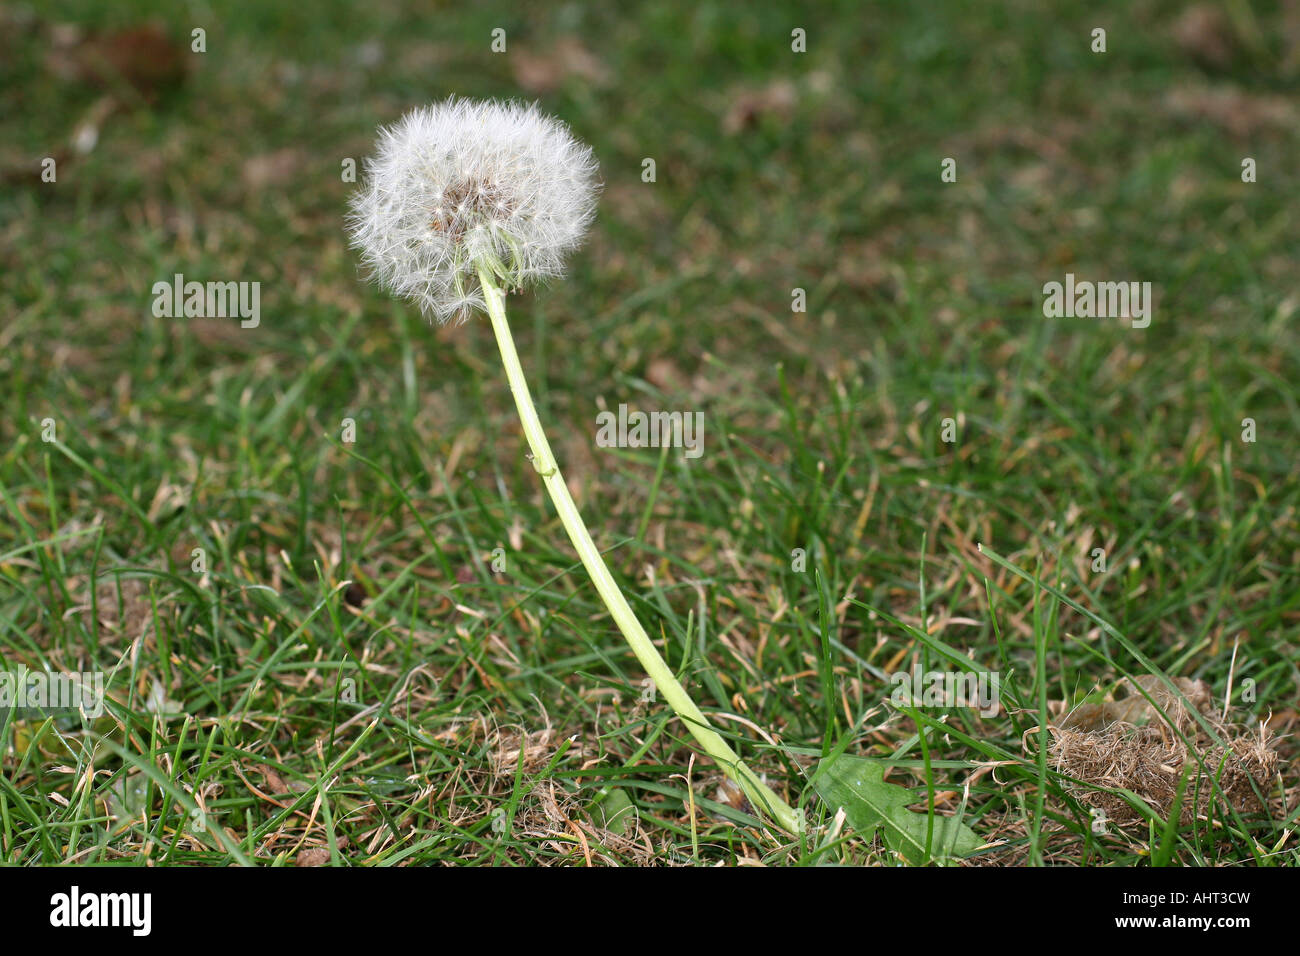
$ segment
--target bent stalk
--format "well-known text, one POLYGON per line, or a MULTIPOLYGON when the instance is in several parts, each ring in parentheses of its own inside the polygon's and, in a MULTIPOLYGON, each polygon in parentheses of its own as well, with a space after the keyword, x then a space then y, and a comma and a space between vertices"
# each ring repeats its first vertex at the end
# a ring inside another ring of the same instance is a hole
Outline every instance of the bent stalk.
POLYGON ((740 785, 752 806, 765 812, 788 833, 801 833, 801 817, 747 767, 737 754, 709 724, 648 637, 618 587, 593 542, 563 480, 538 417, 512 339, 504 307, 504 296, 489 268, 479 262, 478 271, 489 315, 534 464, 556 509, 562 523, 604 603, 630 647, 662 695, 685 724, 702 749, 718 763, 730 777, 740 785))

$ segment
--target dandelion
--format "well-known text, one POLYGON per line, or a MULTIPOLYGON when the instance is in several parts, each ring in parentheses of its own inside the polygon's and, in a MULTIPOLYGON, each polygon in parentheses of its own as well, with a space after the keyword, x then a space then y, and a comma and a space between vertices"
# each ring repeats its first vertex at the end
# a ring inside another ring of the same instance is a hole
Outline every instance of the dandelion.
POLYGON ((576 141, 562 122, 540 113, 534 105, 452 100, 411 111, 392 127, 381 130, 376 157, 366 164, 367 182, 353 200, 349 223, 353 243, 376 280, 394 295, 416 301, 424 313, 444 323, 487 308, 477 268, 482 265, 508 289, 563 275, 565 259, 581 242, 595 211, 597 165, 589 148, 576 141))
POLYGON ((802 830, 802 818, 752 772, 708 722, 655 648, 616 584, 574 504, 537 416, 507 322, 503 288, 518 288, 563 274, 566 257, 579 246, 594 215, 598 190, 597 165, 590 149, 576 140, 564 124, 529 105, 452 99, 410 112, 394 126, 380 131, 376 157, 366 164, 367 182, 354 198, 348 224, 352 242, 379 284, 394 295, 416 301, 425 314, 444 322, 485 310, 490 318, 536 471, 600 596, 636 656, 700 746, 742 787, 752 806, 767 813, 792 834, 802 830))

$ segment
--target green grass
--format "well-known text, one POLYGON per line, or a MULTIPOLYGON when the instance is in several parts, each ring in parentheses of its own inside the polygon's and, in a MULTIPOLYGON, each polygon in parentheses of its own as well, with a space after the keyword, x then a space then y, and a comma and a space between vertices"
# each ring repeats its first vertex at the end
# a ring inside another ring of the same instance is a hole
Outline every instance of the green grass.
MULTIPOLYGON (((111 672, 107 717, 1 720, 0 856, 15 863, 295 864, 305 858, 347 865, 891 862, 880 844, 826 827, 786 843, 719 798, 719 777, 660 703, 642 700, 641 673, 576 560, 531 468, 486 320, 439 329, 363 282, 344 238, 342 160, 367 156, 376 126, 443 95, 535 96, 596 149, 606 187, 597 223, 568 280, 510 302, 516 337, 544 422, 588 524, 648 631, 723 733, 820 828, 833 817, 807 783, 817 759, 833 749, 891 760, 890 781, 920 788, 995 845, 972 863, 1295 865, 1296 780, 1286 763, 1273 813, 1093 834, 1088 813, 1037 749, 1043 706, 1081 701, 1144 669, 1131 647, 1168 675, 1205 679, 1221 700, 1237 650, 1234 721, 1294 734, 1300 652, 1297 263, 1300 239, 1295 27, 1274 4, 1230 5, 1247 38, 1228 67, 1200 68, 1171 34, 1182 4, 881 4, 825 3, 812 13, 765 4, 644 3, 623 11, 486 3, 406 19, 392 1, 369 3, 165 5, 158 14, 179 38, 204 25, 208 46, 182 90, 111 118, 88 158, 0 193, 0 516, 0 667, 111 672), (899 713, 887 705, 890 671, 943 665, 945 647, 1003 675, 1003 712, 989 719, 961 709, 899 713), (705 413, 704 457, 595 447, 596 412, 619 405, 705 413), (1040 289, 1070 271, 1082 279, 1151 281, 1158 291, 1153 323, 1043 318, 1040 289), (151 285, 178 272, 197 280, 261 281, 261 324, 153 317, 151 285), (578 41, 605 69, 529 90, 528 56, 554 73, 578 41), (735 134, 727 114, 753 93, 767 108, 735 134), (633 824, 606 829, 596 801, 636 809, 633 824), (281 152, 282 174, 257 183, 248 163, 281 152), (156 685, 186 716, 159 718, 146 706, 156 685), (1109 53, 1088 51, 1093 26, 1109 28, 1109 53), (808 53, 789 52, 794 26, 808 30, 808 53), (1258 161, 1258 183, 1240 182, 1242 157, 1258 161), (508 30, 507 54, 489 52, 495 26, 508 30), (940 163, 957 158, 958 182, 940 183, 940 163), (790 312, 793 288, 807 290, 808 312, 790 312), (657 182, 641 182, 642 158, 656 159, 657 182), (765 89, 792 86, 790 110, 765 89)), ((46 32, 41 25, 0 38, 5 166, 49 155, 98 96, 45 70, 46 32)), ((53 2, 42 16, 109 28, 136 21, 146 5, 53 2)))

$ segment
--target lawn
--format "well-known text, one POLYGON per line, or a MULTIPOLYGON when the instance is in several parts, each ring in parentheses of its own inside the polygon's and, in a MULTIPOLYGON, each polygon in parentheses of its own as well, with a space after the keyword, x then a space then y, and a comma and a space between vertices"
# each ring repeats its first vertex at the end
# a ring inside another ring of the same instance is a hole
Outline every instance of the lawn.
POLYGON ((1178 3, 817 3, 461 4, 415 14, 396 2, 49 3, 0 7, 0 100, 5 118, 0 209, 0 671, 102 672, 108 697, 102 716, 0 709, 0 858, 20 864, 328 865, 893 864, 888 832, 848 821, 813 779, 837 754, 868 759, 932 821, 958 817, 982 843, 962 865, 1297 865, 1300 608, 1298 258, 1300 254, 1300 4, 1178 3), (509 300, 520 355, 570 490, 638 617, 712 721, 809 823, 799 839, 766 827, 653 692, 574 554, 530 462, 487 319, 437 326, 367 282, 342 222, 378 125, 451 94, 536 100, 594 148, 604 185, 596 221, 567 278, 509 300), (1257 740, 1274 762, 1240 807, 1227 798, 1221 750, 1191 742, 1217 783, 1191 782, 1172 807, 1119 793, 1113 775, 1062 762, 1070 712, 1106 707, 1148 673, 1208 698, 1215 730, 1257 740), (96 40, 153 20, 173 38, 185 79, 156 70, 144 91, 94 70, 96 40), (1152 284, 1151 320, 1046 315, 1044 288, 1067 279, 1152 284), (701 451, 598 444, 598 414, 620 408, 702 414, 701 451), (258 319, 158 315, 153 289, 174 278, 260 284, 258 319), (891 701, 897 674, 997 673, 1001 704, 992 708, 891 701), (84 156, 63 146, 88 121, 99 133, 84 156))

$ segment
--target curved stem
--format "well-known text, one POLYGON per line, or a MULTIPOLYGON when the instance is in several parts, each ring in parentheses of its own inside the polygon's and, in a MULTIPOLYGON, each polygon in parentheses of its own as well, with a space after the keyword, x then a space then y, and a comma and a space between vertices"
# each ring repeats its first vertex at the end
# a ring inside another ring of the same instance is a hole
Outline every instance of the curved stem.
POLYGON ((797 835, 802 829, 800 815, 759 779, 708 722, 654 646, 619 589, 592 540, 563 480, 536 412, 514 345, 504 308, 504 296, 489 270, 479 263, 478 272, 488 310, 527 441, 532 451, 532 460, 570 538, 603 601, 636 656, 672 709, 680 716, 699 745, 741 786, 752 806, 766 812, 786 831, 797 835))

